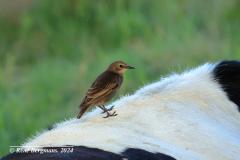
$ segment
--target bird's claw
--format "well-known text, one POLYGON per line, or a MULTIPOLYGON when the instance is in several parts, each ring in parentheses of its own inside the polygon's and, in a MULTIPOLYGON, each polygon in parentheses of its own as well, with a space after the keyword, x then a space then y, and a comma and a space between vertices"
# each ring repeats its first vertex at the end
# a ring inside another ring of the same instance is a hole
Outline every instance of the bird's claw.
POLYGON ((115 110, 113 113, 109 113, 108 110, 106 113, 108 114, 102 118, 106 118, 114 116, 117 116, 118 114, 117 115, 115 110))
POLYGON ((105 110, 100 114, 103 114, 110 111, 115 107, 113 106, 112 105, 109 109, 105 108, 105 110))

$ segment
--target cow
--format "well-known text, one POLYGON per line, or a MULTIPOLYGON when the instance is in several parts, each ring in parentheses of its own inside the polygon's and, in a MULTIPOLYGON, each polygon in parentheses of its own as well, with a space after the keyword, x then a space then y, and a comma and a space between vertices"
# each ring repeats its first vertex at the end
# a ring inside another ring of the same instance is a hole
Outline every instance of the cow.
POLYGON ((46 130, 25 142, 18 151, 9 154, 2 158, 2 160, 51 160, 139 160, 239 160, 240 150, 240 61, 223 61, 218 63, 208 63, 180 74, 173 74, 141 88, 131 95, 125 96, 113 102, 110 106, 114 105, 118 115, 107 119, 102 118, 101 111, 96 109, 88 113, 80 119, 74 118, 55 124, 51 130, 46 130))

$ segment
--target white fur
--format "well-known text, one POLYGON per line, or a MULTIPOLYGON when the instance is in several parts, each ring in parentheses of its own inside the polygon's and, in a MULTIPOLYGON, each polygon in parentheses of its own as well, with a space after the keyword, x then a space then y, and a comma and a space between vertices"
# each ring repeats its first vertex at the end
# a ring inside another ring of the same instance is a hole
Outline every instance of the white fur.
POLYGON ((128 147, 139 148, 150 151, 164 153, 172 156, 179 160, 235 160, 239 159, 240 151, 240 115, 235 104, 228 100, 226 95, 212 77, 212 72, 215 66, 214 64, 206 64, 193 70, 191 70, 180 75, 176 74, 146 86, 140 89, 133 95, 124 97, 112 103, 117 107, 115 109, 119 115, 115 117, 104 119, 100 113, 101 112, 98 108, 92 112, 87 114, 80 120, 74 118, 64 122, 55 125, 55 128, 49 131, 45 131, 23 145, 24 146, 51 146, 74 145, 79 145, 98 148, 112 152, 119 153, 128 147))

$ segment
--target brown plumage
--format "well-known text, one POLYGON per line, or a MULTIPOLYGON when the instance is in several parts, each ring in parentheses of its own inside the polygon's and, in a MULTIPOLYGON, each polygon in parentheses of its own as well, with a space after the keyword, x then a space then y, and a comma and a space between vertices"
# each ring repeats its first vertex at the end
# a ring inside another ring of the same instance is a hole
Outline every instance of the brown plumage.
POLYGON ((99 75, 88 90, 85 97, 80 105, 80 111, 77 117, 78 119, 82 117, 82 116, 87 110, 93 106, 97 106, 103 110, 103 113, 107 113, 107 116, 103 117, 106 118, 110 116, 117 116, 116 112, 112 113, 108 112, 113 109, 113 105, 110 109, 105 108, 104 104, 110 100, 115 94, 120 87, 122 83, 123 79, 123 73, 128 69, 134 69, 134 67, 132 67, 121 61, 116 61, 111 64, 106 71, 99 75))

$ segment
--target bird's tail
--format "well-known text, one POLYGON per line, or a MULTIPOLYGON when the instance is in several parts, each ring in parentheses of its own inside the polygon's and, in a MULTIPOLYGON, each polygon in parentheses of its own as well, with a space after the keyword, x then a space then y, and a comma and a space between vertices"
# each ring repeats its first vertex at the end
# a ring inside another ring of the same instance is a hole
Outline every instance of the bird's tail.
POLYGON ((80 105, 80 111, 78 115, 77 114, 77 119, 80 119, 85 112, 85 111, 90 107, 85 105, 84 107, 84 105, 80 105))

